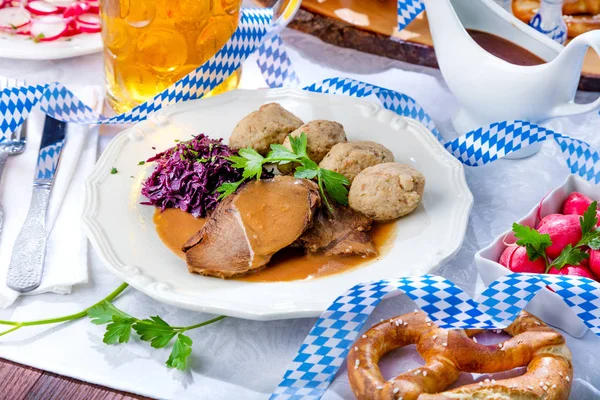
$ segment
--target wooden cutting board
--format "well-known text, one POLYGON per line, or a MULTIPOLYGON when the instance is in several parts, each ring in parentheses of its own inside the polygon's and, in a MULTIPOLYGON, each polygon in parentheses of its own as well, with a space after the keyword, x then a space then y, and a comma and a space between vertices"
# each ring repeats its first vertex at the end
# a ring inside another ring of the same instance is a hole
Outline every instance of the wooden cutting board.
MULTIPOLYGON (((302 0, 302 7, 294 20, 290 23, 290 27, 315 36, 329 43, 415 64, 438 68, 427 19, 424 13, 420 15, 404 29, 398 33, 396 14, 397 0, 302 0)), ((600 91, 600 57, 590 48, 584 63, 579 89, 589 91, 600 91)), ((258 0, 261 4, 270 5, 275 1, 269 0, 258 0)))

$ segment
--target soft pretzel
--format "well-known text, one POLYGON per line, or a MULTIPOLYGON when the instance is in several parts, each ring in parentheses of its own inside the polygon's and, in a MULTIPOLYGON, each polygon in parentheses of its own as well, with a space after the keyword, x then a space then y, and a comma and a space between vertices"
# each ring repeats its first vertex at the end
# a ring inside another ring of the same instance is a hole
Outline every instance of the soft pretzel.
POLYGON ((513 337, 505 342, 494 345, 479 344, 470 337, 481 331, 443 330, 430 321, 423 312, 416 312, 393 318, 375 325, 356 341, 348 356, 348 375, 353 392, 359 400, 371 399, 378 400, 398 399, 409 400, 485 399, 520 400, 530 399, 567 400, 569 396, 573 371, 570 352, 563 337, 534 316, 523 311, 505 331, 513 337), (402 374, 387 382, 381 375, 378 364, 383 355, 393 350, 411 344, 416 344, 417 350, 425 361, 424 366, 402 374), (527 371, 524 375, 513 378, 467 385, 449 391, 443 391, 458 379, 460 372, 492 373, 510 370, 527 365, 527 371))
MULTIPOLYGON (((596 0, 567 0, 563 7, 563 12, 568 31, 568 37, 573 38, 581 34, 591 30, 600 29, 600 3, 596 0)), ((523 22, 529 23, 538 11, 540 4, 540 0, 513 0, 512 5, 512 10, 514 15, 523 22)))
POLYGON ((563 7, 563 14, 567 15, 586 14, 592 14, 592 15, 600 13, 600 2, 597 0, 565 0, 563 7))

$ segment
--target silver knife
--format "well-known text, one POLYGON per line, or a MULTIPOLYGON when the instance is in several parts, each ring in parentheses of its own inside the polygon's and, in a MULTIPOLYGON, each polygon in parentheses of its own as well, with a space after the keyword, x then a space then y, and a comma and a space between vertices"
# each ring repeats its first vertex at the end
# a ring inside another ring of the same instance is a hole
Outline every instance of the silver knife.
POLYGON ((14 244, 7 277, 7 286, 14 290, 23 293, 36 289, 41 283, 45 257, 47 233, 46 228, 46 215, 53 183, 57 171, 61 153, 65 140, 67 123, 46 116, 34 179, 32 196, 29 210, 26 219, 14 244))

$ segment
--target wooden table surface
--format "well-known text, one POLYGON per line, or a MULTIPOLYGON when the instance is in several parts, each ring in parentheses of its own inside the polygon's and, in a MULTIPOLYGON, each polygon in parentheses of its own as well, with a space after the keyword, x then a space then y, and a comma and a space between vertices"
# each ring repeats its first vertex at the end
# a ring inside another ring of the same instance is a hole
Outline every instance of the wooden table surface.
POLYGON ((99 386, 90 384, 77 380, 56 375, 51 373, 14 363, 0 358, 0 399, 21 400, 136 400, 151 400, 151 399, 123 392, 116 391, 99 386))

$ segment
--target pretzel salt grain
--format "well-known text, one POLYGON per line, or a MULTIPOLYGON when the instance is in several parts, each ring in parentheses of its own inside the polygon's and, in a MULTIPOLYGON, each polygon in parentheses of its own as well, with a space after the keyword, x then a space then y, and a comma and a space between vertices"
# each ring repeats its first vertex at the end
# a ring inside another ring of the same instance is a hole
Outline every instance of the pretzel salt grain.
POLYGON ((498 345, 481 345, 470 338, 481 331, 447 330, 427 325, 428 319, 423 312, 407 314, 376 325, 357 340, 348 357, 348 375, 352 389, 358 400, 372 399, 376 400, 401 399, 405 400, 496 399, 510 400, 525 399, 567 400, 570 392, 572 373, 571 354, 562 336, 531 314, 522 312, 505 331, 514 337, 498 345), (425 361, 425 366, 402 374, 390 381, 384 380, 377 365, 382 356, 393 350, 411 344, 416 344, 417 350, 425 361), (447 391, 443 391, 457 380, 461 372, 490 373, 505 371, 527 365, 527 372, 521 376, 500 380, 487 380, 447 391), (395 324, 399 319, 408 324, 395 324))

